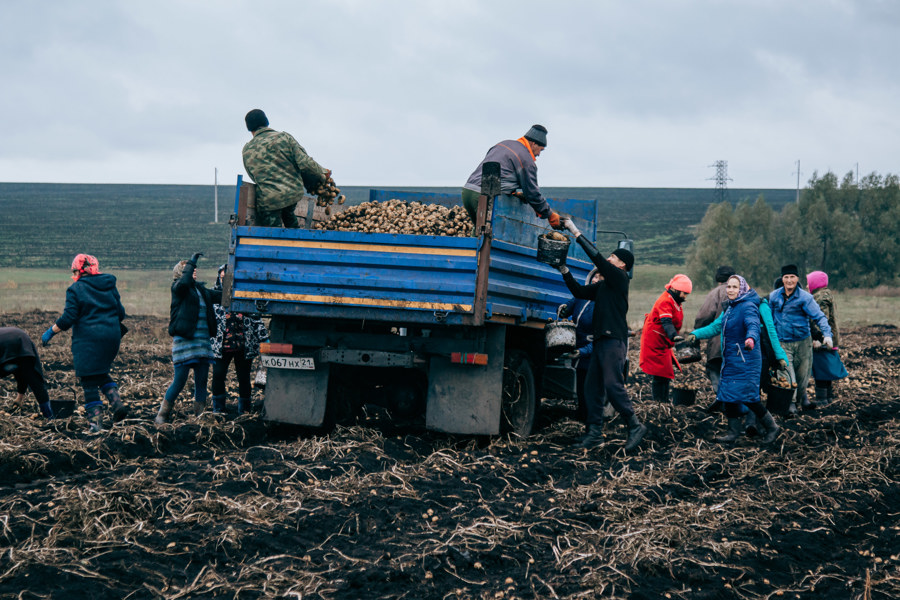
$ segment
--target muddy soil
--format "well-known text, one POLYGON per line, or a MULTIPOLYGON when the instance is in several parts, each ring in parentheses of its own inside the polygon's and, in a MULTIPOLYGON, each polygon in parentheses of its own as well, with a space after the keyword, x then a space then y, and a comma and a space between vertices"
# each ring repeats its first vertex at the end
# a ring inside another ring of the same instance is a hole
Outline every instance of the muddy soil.
MULTIPOLYGON (((713 399, 696 363, 681 378, 701 387, 695 406, 651 403, 648 379, 637 373, 637 348, 633 346, 629 390, 650 430, 639 450, 626 456, 621 447, 626 431, 616 419, 607 425, 607 442, 591 452, 570 447, 582 431, 568 403, 545 401, 535 435, 525 440, 440 435, 426 431, 421 422, 392 423, 385 412, 372 408, 353 427, 340 427, 329 436, 271 426, 254 416, 189 415, 186 389, 173 424, 156 427, 151 420, 173 373, 164 319, 134 317, 112 374, 132 408, 131 417, 98 435, 88 435, 81 413, 47 423, 38 419, 31 395, 24 410, 14 407, 15 385, 7 378, 0 388, 0 598, 289 598, 528 599, 565 598, 692 599, 835 598, 884 599, 900 597, 900 425, 900 340, 895 326, 876 326, 846 331, 842 355, 851 377, 839 384, 837 402, 783 421, 783 434, 768 448, 751 436, 725 448, 711 439, 723 430, 724 417, 703 410, 713 399)), ((52 398, 81 400, 65 333, 41 350, 52 398)), ((58 314, 4 314, 4 325, 23 327, 35 340, 58 314)))

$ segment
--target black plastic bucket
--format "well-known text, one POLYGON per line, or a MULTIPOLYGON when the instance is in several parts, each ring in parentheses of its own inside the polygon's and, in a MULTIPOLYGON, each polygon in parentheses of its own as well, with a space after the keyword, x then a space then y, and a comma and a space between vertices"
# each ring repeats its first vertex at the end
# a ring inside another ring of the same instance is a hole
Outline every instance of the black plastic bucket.
POLYGON ((65 418, 71 416, 75 409, 76 404, 75 400, 51 400, 50 404, 55 418, 65 418))
POLYGON ((673 388, 672 393, 672 400, 674 405, 686 406, 690 406, 694 405, 696 401, 697 391, 693 389, 673 388))
POLYGON ((767 398, 766 407, 769 412, 776 415, 783 416, 788 415, 794 392, 794 388, 785 388, 774 386, 770 386, 767 391, 767 398))
POLYGON ((547 236, 551 234, 544 234, 539 236, 538 240, 537 259, 539 262, 547 264, 554 267, 560 266, 564 264, 571 241, 567 237, 563 240, 556 240, 547 236))

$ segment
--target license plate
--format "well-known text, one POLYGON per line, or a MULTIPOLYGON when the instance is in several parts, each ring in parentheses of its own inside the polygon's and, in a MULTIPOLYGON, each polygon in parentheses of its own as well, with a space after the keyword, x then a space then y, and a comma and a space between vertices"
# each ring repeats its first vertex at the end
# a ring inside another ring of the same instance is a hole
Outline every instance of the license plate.
POLYGON ((315 370, 315 365, 313 357, 298 357, 276 356, 262 355, 262 362, 263 366, 273 368, 292 369, 311 370, 315 370))

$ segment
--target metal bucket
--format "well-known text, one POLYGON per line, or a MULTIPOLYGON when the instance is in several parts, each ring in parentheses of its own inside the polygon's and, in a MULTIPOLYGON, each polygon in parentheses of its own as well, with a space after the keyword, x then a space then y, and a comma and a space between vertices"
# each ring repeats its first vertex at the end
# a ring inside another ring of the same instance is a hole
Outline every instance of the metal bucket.
POLYGON ((576 350, 576 326, 572 321, 560 320, 548 322, 545 326, 545 342, 547 349, 560 351, 563 352, 576 350))
POLYGON ((537 261, 556 267, 564 265, 570 243, 570 239, 558 240, 547 236, 553 235, 548 233, 538 236, 537 261))

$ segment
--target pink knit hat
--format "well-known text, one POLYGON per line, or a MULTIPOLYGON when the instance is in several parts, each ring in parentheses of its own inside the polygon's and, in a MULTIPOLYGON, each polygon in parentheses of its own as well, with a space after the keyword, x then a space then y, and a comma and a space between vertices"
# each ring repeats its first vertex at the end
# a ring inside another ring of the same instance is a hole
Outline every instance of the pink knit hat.
POLYGON ((817 289, 828 286, 828 277, 826 273, 822 271, 814 271, 809 273, 806 277, 809 291, 811 292, 817 289))

